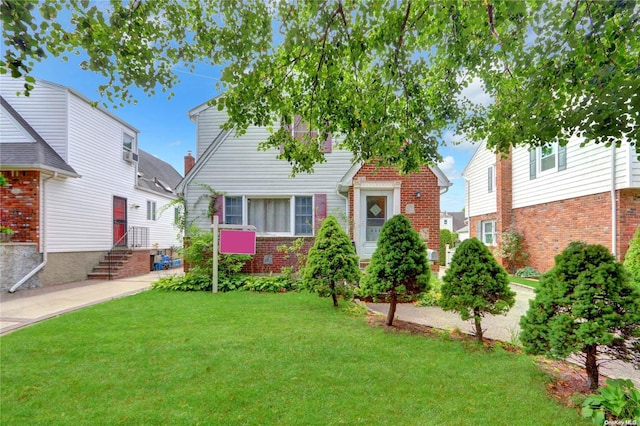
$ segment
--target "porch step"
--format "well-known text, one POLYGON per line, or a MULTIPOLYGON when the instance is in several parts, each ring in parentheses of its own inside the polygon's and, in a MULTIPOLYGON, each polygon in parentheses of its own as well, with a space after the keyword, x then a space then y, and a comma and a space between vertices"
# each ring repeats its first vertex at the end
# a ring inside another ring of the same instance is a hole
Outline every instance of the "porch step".
POLYGON ((119 275, 120 271, 133 256, 131 251, 115 255, 105 255, 103 259, 95 266, 92 272, 88 274, 87 278, 91 280, 107 280, 117 278, 119 275))
POLYGON ((370 259, 360 259, 359 263, 359 267, 363 272, 366 268, 370 263, 370 259))
POLYGON ((112 269, 111 273, 110 275, 108 270, 102 271, 95 271, 95 268, 94 271, 90 273, 87 275, 87 279, 92 280, 107 280, 117 278, 119 275, 119 271, 115 270, 112 269))

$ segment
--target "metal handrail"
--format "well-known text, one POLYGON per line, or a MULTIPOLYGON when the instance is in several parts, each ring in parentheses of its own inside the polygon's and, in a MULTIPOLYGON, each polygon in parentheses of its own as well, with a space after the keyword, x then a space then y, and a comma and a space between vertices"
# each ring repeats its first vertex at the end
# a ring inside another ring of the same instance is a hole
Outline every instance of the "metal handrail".
POLYGON ((107 254, 108 272, 108 280, 113 279, 112 267, 114 262, 122 262, 124 258, 128 255, 133 248, 149 248, 149 228, 131 226, 128 229, 120 239, 115 242, 107 254))

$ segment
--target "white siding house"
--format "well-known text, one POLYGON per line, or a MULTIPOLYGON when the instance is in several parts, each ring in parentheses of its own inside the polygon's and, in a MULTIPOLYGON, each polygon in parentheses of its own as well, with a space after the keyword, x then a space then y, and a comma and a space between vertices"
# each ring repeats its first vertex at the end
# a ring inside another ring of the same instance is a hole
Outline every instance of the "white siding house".
MULTIPOLYGON (((248 272, 278 271, 284 261, 275 248, 299 237, 305 238, 306 249, 312 243, 316 230, 326 215, 334 215, 352 238, 360 256, 368 259, 376 245, 377 233, 385 220, 397 213, 406 213, 415 226, 426 235, 439 236, 439 206, 440 188, 450 186, 449 181, 437 167, 427 168, 411 177, 401 176, 390 168, 373 171, 369 165, 352 164, 352 153, 325 141, 325 162, 315 165, 313 173, 300 173, 292 177, 290 164, 277 158, 278 149, 258 150, 258 145, 269 137, 268 128, 250 127, 241 135, 220 129, 227 119, 226 113, 205 103, 189 111, 190 118, 197 126, 197 160, 178 187, 187 202, 187 221, 202 229, 210 229, 211 221, 206 208, 213 190, 222 194, 217 200, 217 214, 221 223, 257 225, 258 237, 257 254, 248 272)), ((429 242, 437 249, 437 238, 429 242)))
MULTIPOLYGON (((57 173, 37 160, 25 162, 20 160, 18 153, 3 152, 1 170, 7 179, 17 185, 19 176, 25 173, 36 173, 39 196, 39 217, 31 223, 24 223, 22 229, 14 235, 13 244, 35 244, 44 264, 29 285, 48 285, 85 279, 106 253, 116 244, 124 244, 144 253, 134 253, 134 263, 139 263, 137 272, 148 272, 150 263, 149 251, 154 243, 164 250, 180 244, 174 224, 173 212, 158 216, 157 211, 177 197, 175 193, 161 188, 150 190, 148 186, 140 185, 139 166, 140 152, 137 146, 138 130, 109 112, 93 106, 87 98, 70 88, 39 80, 30 96, 16 95, 22 85, 22 81, 2 77, 0 93, 8 106, 2 109, 2 125, 0 140, 4 148, 17 147, 15 143, 36 140, 43 146, 47 145, 74 171, 76 175, 57 173), (156 214, 147 215, 147 205, 155 207, 156 214), (20 133, 24 137, 15 139, 20 133)), ((9 210, 3 209, 3 225, 16 221, 9 210)), ((163 164, 175 173, 174 186, 181 176, 167 164, 163 164)), ((3 278, 3 288, 14 285, 3 278)), ((6 197, 11 197, 9 190, 6 197)))
POLYGON ((553 265, 553 258, 572 241, 582 241, 607 247, 622 260, 633 233, 640 222, 640 164, 638 147, 623 141, 619 148, 590 143, 581 146, 584 141, 573 137, 564 148, 555 143, 531 150, 523 147, 514 148, 510 156, 503 159, 487 150, 485 144, 480 145, 463 173, 467 182, 466 209, 469 219, 471 237, 476 236, 486 242, 485 229, 490 230, 493 223, 492 245, 499 244, 501 233, 513 229, 523 234, 530 265, 541 271, 549 270, 553 265), (494 191, 489 190, 492 172, 495 180, 494 191))

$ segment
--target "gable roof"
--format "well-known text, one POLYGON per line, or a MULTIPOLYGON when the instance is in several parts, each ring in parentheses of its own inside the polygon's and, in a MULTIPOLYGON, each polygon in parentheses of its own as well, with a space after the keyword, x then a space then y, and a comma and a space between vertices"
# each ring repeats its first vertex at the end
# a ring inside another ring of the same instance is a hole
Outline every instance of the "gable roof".
POLYGON ((218 134, 207 148, 199 158, 198 157, 194 165, 184 177, 177 186, 177 190, 180 192, 184 192, 184 189, 203 166, 218 148, 227 138, 231 134, 231 130, 223 130, 218 134))
MULTIPOLYGON (((353 185, 353 179, 357 173, 364 164, 364 162, 360 162, 354 164, 345 174, 338 183, 338 187, 339 191, 343 192, 347 192, 349 187, 353 185)), ((429 166, 429 168, 434 174, 438 180, 438 186, 441 187, 448 188, 453 185, 442 171, 436 166, 429 166)))
POLYGON ((138 173, 137 184, 139 188, 151 191, 167 196, 176 196, 176 188, 182 179, 182 176, 168 163, 156 157, 151 154, 139 149, 138 173))
POLYGON ((465 221, 465 212, 448 212, 444 211, 446 212, 441 212, 441 217, 452 217, 452 228, 455 233, 466 226, 465 221))
POLYGON ((486 140, 483 140, 478 146, 475 151, 472 157, 467 164, 462 172, 461 176, 464 177, 466 174, 467 170, 474 160, 479 153, 486 148, 486 140))
POLYGON ((38 169, 58 173, 64 176, 77 178, 81 176, 69 165, 62 158, 4 98, 0 95, 0 103, 1 109, 13 119, 17 127, 30 141, 26 142, 23 141, 17 142, 9 140, 2 140, 2 147, 0 150, 0 164, 3 169, 38 169))

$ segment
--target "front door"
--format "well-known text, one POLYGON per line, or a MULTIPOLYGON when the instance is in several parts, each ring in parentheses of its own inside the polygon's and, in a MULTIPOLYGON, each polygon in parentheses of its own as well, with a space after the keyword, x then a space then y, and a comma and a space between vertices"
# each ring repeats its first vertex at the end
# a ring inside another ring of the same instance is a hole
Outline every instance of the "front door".
POLYGON ((392 191, 365 191, 361 191, 360 208, 360 253, 360 257, 366 259, 370 258, 376 248, 380 231, 383 225, 392 215, 392 209, 393 195, 392 191))
POLYGON ((127 223, 127 199, 115 196, 113 198, 113 245, 123 246, 127 245, 126 237, 127 223))

